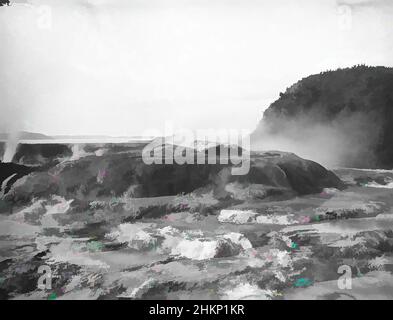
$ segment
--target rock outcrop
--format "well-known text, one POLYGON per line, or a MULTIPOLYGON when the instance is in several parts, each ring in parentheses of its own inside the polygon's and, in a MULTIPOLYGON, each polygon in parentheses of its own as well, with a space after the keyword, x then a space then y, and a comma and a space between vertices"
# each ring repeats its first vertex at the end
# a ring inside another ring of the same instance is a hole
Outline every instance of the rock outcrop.
POLYGON ((200 188, 206 188, 212 191, 217 199, 234 198, 255 198, 262 199, 269 196, 280 195, 288 196, 321 192, 323 188, 342 188, 343 184, 334 174, 315 162, 303 159, 293 154, 281 152, 256 152, 250 154, 250 169, 246 175, 232 175, 233 164, 220 164, 217 160, 217 164, 146 164, 141 157, 143 145, 138 150, 130 151, 108 150, 104 153, 99 155, 87 153, 82 157, 71 161, 72 157, 50 167, 31 168, 22 165, 10 164, 0 164, 0 173, 7 169, 11 165, 21 172, 6 196, 7 201, 21 203, 28 202, 32 199, 54 195, 86 201, 92 201, 125 195, 134 198, 167 196, 188 193, 200 188))

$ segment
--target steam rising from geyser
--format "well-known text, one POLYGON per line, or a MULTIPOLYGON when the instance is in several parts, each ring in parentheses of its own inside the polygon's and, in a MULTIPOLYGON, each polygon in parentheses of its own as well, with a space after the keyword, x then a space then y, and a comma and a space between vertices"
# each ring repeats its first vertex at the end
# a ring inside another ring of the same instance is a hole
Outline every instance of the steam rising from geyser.
POLYGON ((3 157, 3 162, 12 162, 12 161, 17 149, 19 138, 19 133, 17 132, 13 132, 9 134, 8 133, 8 138, 5 145, 5 149, 3 157))
POLYGON ((349 116, 335 118, 334 121, 323 123, 319 122, 310 115, 302 115, 293 119, 271 118, 262 120, 258 128, 253 134, 251 138, 253 150, 276 150, 292 152, 304 158, 312 160, 330 168, 335 167, 367 167, 371 168, 375 166, 376 162, 374 150, 379 140, 380 132, 381 128, 378 124, 378 120, 372 121, 369 116, 361 113, 356 113, 349 116))

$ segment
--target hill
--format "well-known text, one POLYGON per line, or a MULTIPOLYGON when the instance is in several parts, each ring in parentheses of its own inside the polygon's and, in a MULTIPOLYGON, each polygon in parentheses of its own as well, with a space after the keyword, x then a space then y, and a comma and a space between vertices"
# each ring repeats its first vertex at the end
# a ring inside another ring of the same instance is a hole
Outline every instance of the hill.
MULTIPOLYGON (((44 140, 53 139, 52 137, 39 133, 28 132, 24 131, 19 131, 21 132, 18 132, 17 136, 19 140, 44 140)), ((9 134, 7 133, 0 133, 0 141, 7 141, 9 137, 9 134)))
POLYGON ((301 156, 313 159, 326 165, 371 168, 393 168, 393 134, 391 130, 393 123, 393 68, 379 67, 370 67, 361 65, 356 67, 325 72, 304 78, 286 90, 264 113, 263 118, 252 136, 253 145, 257 149, 269 149, 274 148, 297 153, 301 156))

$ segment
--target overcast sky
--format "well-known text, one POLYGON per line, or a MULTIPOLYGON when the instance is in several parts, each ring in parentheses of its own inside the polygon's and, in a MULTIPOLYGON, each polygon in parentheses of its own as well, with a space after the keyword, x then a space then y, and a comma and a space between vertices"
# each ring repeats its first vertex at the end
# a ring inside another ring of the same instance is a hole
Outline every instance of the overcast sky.
POLYGON ((139 135, 149 128, 162 128, 166 119, 181 127, 195 129, 211 128, 254 129, 265 108, 278 97, 280 92, 301 78, 320 71, 359 64, 393 66, 393 0, 278 0, 270 1, 258 0, 67 0, 19 0, 8 7, 0 7, 0 129, 28 130, 48 134, 84 134, 139 135))

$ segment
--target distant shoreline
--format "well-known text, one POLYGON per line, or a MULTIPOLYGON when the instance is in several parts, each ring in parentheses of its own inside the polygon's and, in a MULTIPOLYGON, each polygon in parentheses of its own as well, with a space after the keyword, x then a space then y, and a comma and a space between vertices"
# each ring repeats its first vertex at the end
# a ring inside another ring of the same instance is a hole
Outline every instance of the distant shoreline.
MULTIPOLYGON (((43 140, 36 139, 32 140, 28 139, 24 140, 18 140, 17 144, 95 144, 116 143, 142 143, 149 142, 153 140, 152 138, 116 138, 94 139, 95 138, 89 139, 75 139, 72 138, 68 139, 41 139, 43 140)), ((7 140, 0 140, 0 142, 7 143, 7 140)))

